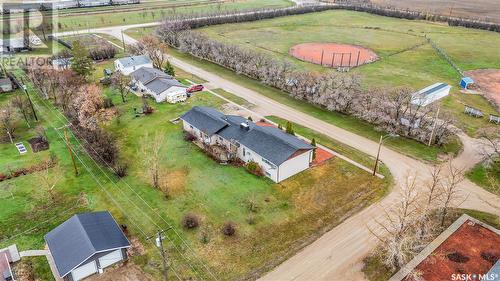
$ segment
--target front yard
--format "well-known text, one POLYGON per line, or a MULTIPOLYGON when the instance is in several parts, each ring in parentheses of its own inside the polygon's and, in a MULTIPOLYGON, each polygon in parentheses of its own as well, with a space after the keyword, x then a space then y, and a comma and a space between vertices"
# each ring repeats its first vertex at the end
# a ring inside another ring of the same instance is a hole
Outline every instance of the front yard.
MULTIPOLYGON (((71 139, 79 157, 88 169, 78 162, 79 176, 74 175, 71 160, 61 136, 63 123, 55 109, 36 98, 35 103, 41 120, 38 124, 45 127, 50 144, 50 150, 41 155, 54 155, 60 163, 59 170, 51 169, 49 174, 61 176, 55 188, 57 195, 56 201, 46 197, 47 192, 36 184, 41 172, 26 175, 0 183, 15 185, 14 197, 3 196, 0 214, 0 247, 16 243, 21 250, 44 248, 43 235, 76 212, 108 209, 121 224, 126 224, 131 237, 137 239, 145 252, 131 257, 132 262, 146 272, 159 278, 161 263, 152 243, 146 242, 142 233, 153 235, 159 226, 172 225, 178 234, 168 233, 172 241, 166 244, 174 270, 184 278, 200 278, 208 273, 203 264, 220 279, 231 280, 257 276, 272 268, 304 246, 354 213, 382 197, 390 184, 337 158, 299 174, 279 184, 275 184, 267 179, 254 176, 241 167, 219 165, 193 144, 185 140, 180 122, 176 124, 169 122, 196 105, 210 106, 221 109, 225 101, 205 92, 197 93, 184 104, 156 104, 150 100, 154 114, 136 117, 133 109, 142 107, 142 100, 131 94, 127 97, 128 101, 124 104, 115 89, 105 88, 103 93, 112 99, 118 114, 103 126, 116 137, 119 146, 121 162, 128 164, 128 175, 121 180, 102 167, 94 166, 75 141, 71 139), (145 135, 161 134, 165 138, 161 161, 163 188, 155 189, 150 185, 146 172, 149 167, 142 161, 141 148, 150 144, 144 142, 145 135), (181 221, 188 212, 201 218, 199 227, 191 230, 184 229, 181 221), (222 234, 222 225, 230 220, 236 227, 236 234, 230 237, 222 234)), ((11 151, 13 144, 1 143, 0 149, 10 152, 8 160, 0 162, 0 171, 6 171, 9 163, 34 164, 39 155, 31 152, 22 156, 11 151)), ((44 280, 50 280, 46 264, 34 260, 36 273, 44 280)), ((16 141, 24 141, 32 131, 21 124, 16 141)), ((109 63, 96 66, 95 82, 101 76, 103 67, 108 67, 109 63)), ((4 102, 10 97, 3 96, 4 102)))

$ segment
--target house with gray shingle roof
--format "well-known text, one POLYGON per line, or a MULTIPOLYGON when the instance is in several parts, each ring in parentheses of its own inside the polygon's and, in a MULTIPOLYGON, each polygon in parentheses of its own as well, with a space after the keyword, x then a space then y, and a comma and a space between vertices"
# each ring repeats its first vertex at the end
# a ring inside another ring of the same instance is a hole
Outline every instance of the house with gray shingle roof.
POLYGON ((183 122, 183 127, 185 131, 193 135, 200 141, 207 145, 217 145, 223 147, 229 152, 234 153, 234 156, 246 163, 253 162, 257 163, 262 169, 267 177, 276 182, 280 182, 296 174, 309 168, 312 161, 314 147, 302 140, 275 127, 260 126, 240 116, 230 115, 226 115, 214 109, 215 108, 195 106, 180 117, 183 122))
POLYGON ((114 61, 115 70, 117 71, 121 71, 124 75, 129 75, 133 72, 142 67, 148 67, 152 68, 153 67, 152 62, 148 56, 146 55, 139 55, 137 56, 133 56, 121 58, 114 61))
POLYGON ((83 213, 75 215, 63 223, 47 234, 44 237, 51 255, 52 255, 56 268, 60 277, 67 281, 78 281, 97 273, 102 273, 104 269, 126 259, 127 255, 126 249, 130 247, 130 243, 122 231, 120 227, 108 211, 102 211, 100 212, 83 213))
POLYGON ((158 69, 147 67, 141 67, 130 74, 133 84, 137 85, 137 90, 142 94, 148 95, 154 98, 158 102, 166 101, 170 103, 184 102, 187 98, 186 87, 173 77, 158 69))

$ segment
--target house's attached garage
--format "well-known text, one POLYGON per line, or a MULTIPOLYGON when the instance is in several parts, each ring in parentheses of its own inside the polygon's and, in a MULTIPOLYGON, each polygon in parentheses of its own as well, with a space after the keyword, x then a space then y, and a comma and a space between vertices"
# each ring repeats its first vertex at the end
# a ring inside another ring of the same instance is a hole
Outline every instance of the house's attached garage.
POLYGON ((120 249, 115 251, 114 251, 100 258, 99 259, 100 268, 103 269, 120 261, 123 259, 122 252, 122 250, 120 249))
POLYGON ((98 269, 97 270, 97 265, 95 261, 93 261, 79 267, 72 271, 72 276, 74 281, 78 281, 87 277, 93 274, 97 273, 98 269))

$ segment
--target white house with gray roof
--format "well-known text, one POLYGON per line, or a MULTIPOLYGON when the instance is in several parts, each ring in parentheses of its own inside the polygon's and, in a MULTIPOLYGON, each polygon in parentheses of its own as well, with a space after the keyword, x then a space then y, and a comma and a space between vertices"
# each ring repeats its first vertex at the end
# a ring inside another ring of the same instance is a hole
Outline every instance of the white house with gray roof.
POLYGON ((127 249, 131 244, 122 231, 120 227, 108 211, 104 211, 98 212, 84 213, 75 215, 44 236, 59 275, 64 281, 78 281, 97 273, 102 273, 105 268, 122 261, 127 258, 127 249))
POLYGON ((114 61, 115 70, 118 71, 122 72, 123 74, 128 76, 128 75, 142 67, 148 67, 152 68, 153 67, 152 62, 148 56, 146 55, 139 55, 137 56, 132 56, 118 59, 114 61))
POLYGON ((280 182, 296 174, 309 168, 312 161, 314 147, 304 141, 277 128, 265 126, 260 126, 240 116, 230 115, 226 115, 210 107, 205 107, 195 106, 189 111, 182 115, 183 125, 184 130, 194 136, 207 145, 218 145, 224 147, 229 151, 234 151, 237 158, 246 163, 253 161, 257 163, 263 170, 266 176, 275 182, 280 182))
POLYGON ((186 91, 187 87, 183 85, 173 77, 158 69, 147 67, 143 67, 131 73, 132 83, 136 85, 139 92, 150 96, 158 102, 166 101, 170 103, 176 103, 185 101, 187 99, 187 95, 186 91))

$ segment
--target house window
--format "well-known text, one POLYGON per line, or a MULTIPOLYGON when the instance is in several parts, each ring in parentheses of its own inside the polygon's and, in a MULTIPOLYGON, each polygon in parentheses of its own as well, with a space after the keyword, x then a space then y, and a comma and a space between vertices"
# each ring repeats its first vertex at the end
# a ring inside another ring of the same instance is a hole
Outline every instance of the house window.
POLYGON ((246 154, 246 151, 244 147, 243 149, 243 156, 247 155, 246 154))
POLYGON ((190 125, 190 129, 194 129, 192 125, 190 125))
POLYGON ((262 161, 268 165, 273 168, 275 168, 275 165, 266 159, 262 157, 262 161))
POLYGON ((266 171, 265 173, 267 177, 271 177, 271 174, 270 173, 266 171))

